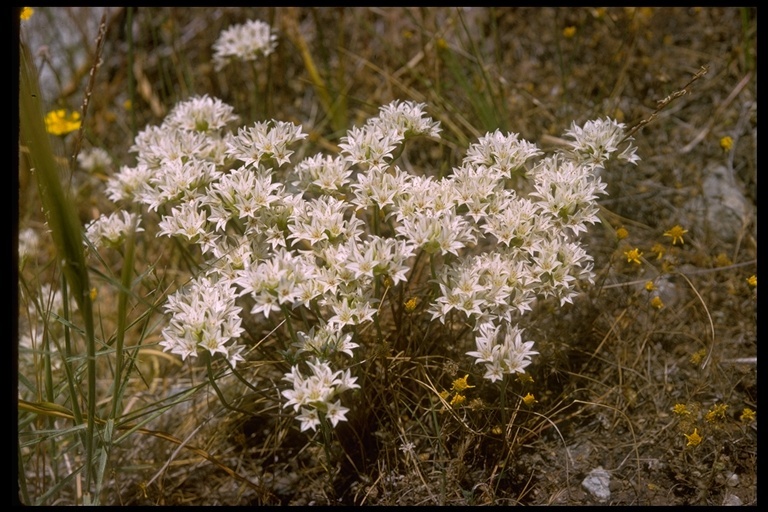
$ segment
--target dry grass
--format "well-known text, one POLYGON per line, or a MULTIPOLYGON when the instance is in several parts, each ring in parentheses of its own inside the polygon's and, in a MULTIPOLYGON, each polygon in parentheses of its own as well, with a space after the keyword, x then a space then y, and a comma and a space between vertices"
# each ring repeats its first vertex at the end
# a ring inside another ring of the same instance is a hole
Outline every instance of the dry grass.
MULTIPOLYGON (((581 485, 588 473, 599 465, 610 473, 610 505, 756 504, 757 496, 757 421, 740 421, 743 409, 757 410, 756 349, 756 292, 746 282, 756 271, 756 9, 731 8, 490 9, 408 8, 160 8, 108 9, 106 38, 86 120, 83 148, 105 147, 116 165, 100 176, 74 171, 72 181, 83 223, 112 208, 102 193, 106 175, 133 161, 128 149, 137 130, 160 122, 174 103, 195 94, 208 94, 234 106, 244 123, 273 117, 302 124, 314 149, 333 150, 340 135, 394 99, 423 101, 444 129, 444 145, 413 144, 403 162, 412 169, 437 160, 443 167, 423 171, 437 175, 459 164, 468 142, 497 127, 547 147, 574 122, 610 116, 631 126, 650 117, 660 101, 682 89, 704 65, 708 71, 635 134, 640 165, 606 171, 609 195, 602 201, 602 222, 590 230, 587 243, 599 278, 571 306, 541 301, 525 322, 540 354, 528 371, 533 380, 510 386, 506 416, 500 414, 497 388, 485 383, 450 326, 440 328, 402 316, 382 316, 383 329, 393 334, 385 345, 362 346, 360 390, 351 397, 349 421, 337 427, 329 466, 318 436, 306 435, 280 406, 278 367, 270 363, 269 326, 252 326, 249 357, 243 367, 255 389, 248 389, 230 375, 217 381, 228 400, 247 414, 226 409, 208 385, 204 367, 160 352, 163 298, 192 272, 180 249, 144 242, 136 246, 139 272, 125 344, 135 348, 135 367, 128 377, 120 434, 136 429, 113 447, 106 468, 101 503, 119 505, 363 504, 376 505, 594 504, 601 502, 581 485), (211 64, 211 46, 223 28, 252 18, 275 26, 280 38, 276 54, 251 69, 230 66, 217 74, 211 64), (471 385, 465 407, 452 408, 439 395, 467 373, 471 385), (684 244, 672 245, 664 233, 675 225, 685 226, 684 244), (624 252, 633 247, 643 251, 642 264, 628 262, 624 252), (686 446, 694 428, 704 438, 699 446, 686 446), (730 135, 734 147, 724 152, 719 141, 730 135), (661 310, 650 305, 653 295, 664 301, 661 310), (521 400, 529 392, 537 399, 530 407, 521 400), (675 404, 684 404, 689 414, 673 413, 675 404), (709 414, 719 406, 726 406, 724 417, 709 414), (126 32, 126 19, 133 22, 133 36, 126 32), (655 243, 666 249, 658 258, 655 243)), ((88 87, 100 14, 81 8, 38 9, 25 26, 42 70, 49 105, 79 109, 88 87)), ((74 504, 82 501, 80 477, 65 479, 81 461, 75 436, 25 444, 47 429, 61 431, 73 425, 70 416, 39 406, 20 410, 21 467, 28 496, 34 503, 56 483, 65 481, 44 504, 74 504)), ((105 340, 115 331, 120 259, 107 256, 97 269, 99 332, 105 340)), ((42 228, 39 200, 21 151, 19 228, 42 228)), ((42 243, 35 267, 23 268, 25 284, 59 283, 51 248, 42 243)), ((39 383, 45 373, 20 358, 19 376, 39 383)), ((110 362, 100 360, 102 396, 110 397, 110 362)), ((58 139, 62 157, 68 160, 75 148, 74 137, 58 139)), ((20 329, 28 325, 26 299, 22 298, 20 329)))

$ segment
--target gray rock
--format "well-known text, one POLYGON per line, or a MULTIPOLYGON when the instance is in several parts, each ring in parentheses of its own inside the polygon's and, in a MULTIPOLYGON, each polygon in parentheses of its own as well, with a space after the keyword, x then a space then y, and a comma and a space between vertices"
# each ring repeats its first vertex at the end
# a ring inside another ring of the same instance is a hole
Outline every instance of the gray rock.
POLYGON ((607 501, 610 497, 610 474, 600 466, 599 466, 590 472, 582 482, 582 487, 595 497, 601 501, 607 501))
POLYGON ((720 241, 731 244, 736 242, 742 229, 754 215, 754 207, 747 199, 735 179, 732 172, 726 167, 721 165, 712 166, 706 171, 702 186, 702 195, 689 200, 686 204, 686 209, 697 218, 706 220, 708 234, 714 235, 720 241))

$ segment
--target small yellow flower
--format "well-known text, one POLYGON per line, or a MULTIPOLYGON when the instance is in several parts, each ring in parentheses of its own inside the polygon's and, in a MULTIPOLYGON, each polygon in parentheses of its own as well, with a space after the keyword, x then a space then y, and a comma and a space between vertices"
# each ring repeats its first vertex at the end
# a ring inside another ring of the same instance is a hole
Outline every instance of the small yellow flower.
POLYGON ((80 113, 76 112, 67 113, 66 109, 59 109, 48 112, 45 118, 46 129, 50 134, 57 135, 63 135, 79 129, 81 125, 80 113))
POLYGON ((664 308, 664 304, 662 300, 659 296, 654 296, 650 301, 650 305, 654 308, 658 310, 664 308))
POLYGON ((642 253, 639 249, 635 248, 624 252, 624 254, 627 258, 627 263, 633 262, 637 264, 641 264, 640 256, 641 258, 642 253))
POLYGON ((533 405, 535 403, 537 403, 537 401, 532 393, 527 393, 522 399, 524 404, 529 407, 533 405))
POLYGON ((452 391, 457 393, 461 393, 467 389, 475 387, 476 386, 471 386, 467 384, 468 375, 463 376, 465 377, 454 380, 452 386, 452 391))
POLYGON ((485 404, 482 399, 478 398, 473 398, 475 399, 471 400, 469 404, 468 403, 469 408, 476 411, 485 409, 485 404))
POLYGON ((747 283, 750 288, 756 288, 757 284, 757 279, 756 275, 753 275, 748 278, 747 279, 747 283))
POLYGON ((690 414, 690 412, 685 404, 679 403, 674 406, 673 405, 672 411, 676 414, 681 416, 690 414))
POLYGON ((715 257, 714 262, 715 266, 718 267, 724 267, 732 265, 732 261, 730 259, 727 255, 727 254, 721 252, 715 257))
POLYGON ((756 419, 756 415, 755 411, 749 408, 744 408, 740 417, 740 421, 743 423, 748 424, 755 420, 756 419))
POLYGON ((460 394, 456 394, 450 402, 451 406, 458 407, 456 406, 461 406, 466 400, 465 396, 460 394))
POLYGON ((20 14, 20 19, 23 20, 28 20, 34 13, 34 9, 30 7, 23 7, 20 14))
POLYGON ((681 245, 684 244, 683 235, 689 231, 683 229, 680 225, 676 225, 664 233, 664 236, 672 238, 672 244, 676 245, 679 240, 681 245))
POLYGON ((564 37, 569 39, 573 37, 575 35, 576 31, 576 27, 574 26, 569 26, 564 28, 562 33, 564 37))
POLYGON ((447 400, 450 394, 448 391, 443 391, 439 393, 439 395, 443 400, 447 400))
POLYGON ((646 291, 651 292, 657 289, 653 281, 647 281, 644 286, 646 291))
POLYGON ((714 406, 709 410, 705 416, 706 421, 711 423, 721 421, 725 419, 725 413, 728 406, 727 404, 722 404, 722 403, 714 406))
POLYGON ((448 44, 446 40, 443 38, 438 38, 436 44, 437 48, 441 50, 444 50, 448 48, 448 44))
POLYGON ((93 287, 90 291, 90 297, 91 301, 95 301, 96 298, 98 294, 97 288, 93 287))
POLYGON ((625 239, 629 234, 627 230, 623 227, 621 227, 616 230, 616 235, 619 240, 625 239))
POLYGON ((404 303, 405 309, 406 313, 412 313, 416 308, 418 304, 418 299, 417 297, 413 297, 409 299, 404 303))
POLYGON ((707 355, 707 349, 703 348, 697 352, 694 352, 691 356, 691 362, 694 364, 698 364, 705 358, 703 357, 707 355))
POLYGON ((694 365, 698 365, 703 360, 707 353, 706 349, 702 349, 698 351, 691 355, 690 360, 694 365))
POLYGON ((529 384, 534 382, 534 380, 528 373, 522 372, 524 373, 517 373, 517 377, 516 377, 519 383, 524 384, 529 384))
POLYGON ((694 447, 699 445, 703 439, 699 434, 697 430, 697 428, 695 428, 692 434, 688 435, 689 434, 684 434, 684 435, 687 439, 687 446, 691 446, 694 447))
POLYGON ((651 251, 651 252, 656 254, 657 256, 656 260, 660 260, 664 255, 666 251, 666 249, 662 244, 658 243, 657 243, 652 246, 651 251))
POLYGON ((731 150, 733 146, 733 141, 732 137, 728 136, 725 136, 720 139, 720 146, 724 152, 727 152, 731 150))

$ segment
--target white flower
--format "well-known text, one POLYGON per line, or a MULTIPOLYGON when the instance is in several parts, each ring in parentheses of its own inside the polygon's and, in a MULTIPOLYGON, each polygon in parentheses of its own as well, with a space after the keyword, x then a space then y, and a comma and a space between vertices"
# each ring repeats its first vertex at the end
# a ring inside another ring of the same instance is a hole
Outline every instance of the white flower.
POLYGON ((77 158, 78 163, 82 169, 90 173, 100 172, 104 173, 111 168, 112 161, 106 150, 97 147, 81 152, 77 158))
POLYGON ((139 226, 140 218, 135 214, 122 210, 113 213, 109 215, 102 214, 99 218, 92 221, 86 226, 86 236, 89 242, 96 248, 104 246, 115 248, 119 248, 132 229, 139 233, 144 230, 139 226))
POLYGON ((168 128, 197 132, 217 132, 230 123, 238 120, 238 116, 233 113, 233 108, 220 100, 203 95, 191 98, 185 101, 176 104, 169 114, 165 118, 164 123, 168 128))
POLYGON ((497 129, 494 133, 488 133, 479 139, 477 143, 471 144, 468 149, 463 163, 475 166, 484 166, 492 170, 496 170, 502 175, 508 176, 522 168, 527 160, 542 153, 535 145, 524 140, 519 140, 518 134, 512 133, 504 134, 497 129))
POLYGON ((339 421, 346 421, 346 414, 350 410, 347 408, 340 405, 340 400, 333 403, 328 403, 326 411, 326 417, 331 423, 334 428, 339 421))
POLYGON ((236 291, 227 281, 215 281, 204 276, 194 280, 185 288, 168 297, 168 301, 165 307, 166 312, 172 315, 169 325, 162 331, 164 340, 160 344, 167 351, 178 354, 184 359, 189 356, 196 357, 199 349, 207 350, 212 354, 221 353, 233 364, 242 359, 239 355, 241 347, 226 347, 227 342, 238 337, 245 331, 241 326, 240 307, 235 305, 236 291))
POLYGON ((294 171, 299 179, 292 184, 304 190, 310 190, 313 186, 318 188, 324 193, 332 193, 342 191, 350 182, 349 177, 352 173, 349 162, 340 155, 335 158, 329 155, 318 154, 314 156, 308 157, 301 161, 294 167, 294 171))
POLYGON ((425 115, 423 111, 426 105, 422 103, 416 103, 408 101, 404 102, 397 100, 387 105, 381 107, 379 116, 370 120, 369 124, 385 127, 388 129, 394 129, 399 138, 407 138, 412 136, 421 135, 437 137, 440 131, 440 123, 433 120, 425 115))
POLYGON ((339 145, 346 160, 352 165, 363 164, 369 169, 376 169, 381 170, 386 168, 394 150, 402 139, 394 129, 390 129, 376 125, 367 125, 363 127, 355 127, 348 131, 346 135, 342 137, 339 145))
MULTIPOLYGON (((570 130, 566 131, 565 136, 575 139, 570 144, 575 159, 580 163, 588 164, 597 168, 602 168, 611 154, 617 151, 619 145, 625 137, 624 124, 611 119, 605 118, 586 122, 583 127, 578 127, 574 121, 570 130)), ((619 154, 618 158, 635 165, 639 158, 635 153, 636 149, 631 143, 632 139, 626 139, 627 147, 619 154)))
POLYGON ((320 425, 320 421, 317 409, 309 409, 302 407, 301 410, 301 414, 298 415, 297 418, 301 423, 300 429, 302 432, 309 429, 316 430, 317 426, 320 425))
POLYGON ((106 193, 110 200, 116 203, 120 201, 124 201, 129 202, 138 200, 138 194, 148 187, 150 179, 154 176, 155 171, 144 164, 139 164, 134 167, 123 166, 118 173, 109 178, 106 187, 106 193))
POLYGON ((471 356, 476 358, 475 364, 484 364, 486 368, 485 378, 493 382, 503 379, 504 374, 523 373, 525 368, 531 364, 531 357, 539 353, 532 350, 534 342, 530 341, 522 342, 522 329, 506 324, 505 335, 499 344, 498 339, 501 327, 490 322, 482 322, 477 328, 480 332, 476 338, 477 351, 466 352, 471 356))
POLYGON ((450 253, 458 256, 458 250, 476 241, 472 226, 462 216, 455 214, 451 209, 437 214, 428 210, 403 219, 402 225, 396 228, 397 232, 411 242, 415 246, 421 248, 429 253, 439 252, 443 255, 450 253))
POLYGON ((243 161, 245 166, 258 166, 263 160, 274 159, 279 166, 290 162, 289 157, 293 154, 293 150, 288 150, 288 146, 307 137, 302 131, 302 127, 292 123, 274 120, 269 122, 258 122, 247 128, 239 128, 236 136, 229 136, 226 141, 228 156, 243 161))
POLYGON ((161 229, 159 235, 173 236, 178 235, 183 236, 192 241, 196 240, 199 235, 204 232, 207 221, 207 216, 204 210, 200 209, 197 201, 183 202, 179 207, 173 208, 170 215, 164 216, 159 225, 161 229))
POLYGON ((260 20, 250 20, 245 23, 231 26, 221 32, 218 39, 213 45, 213 59, 215 68, 218 72, 228 63, 235 60, 252 61, 258 58, 267 56, 274 52, 277 46, 277 36, 273 33, 269 24, 260 20))
POLYGON ((18 249, 19 261, 20 263, 25 259, 35 257, 40 246, 40 239, 35 230, 31 228, 27 228, 20 231, 18 237, 18 249))

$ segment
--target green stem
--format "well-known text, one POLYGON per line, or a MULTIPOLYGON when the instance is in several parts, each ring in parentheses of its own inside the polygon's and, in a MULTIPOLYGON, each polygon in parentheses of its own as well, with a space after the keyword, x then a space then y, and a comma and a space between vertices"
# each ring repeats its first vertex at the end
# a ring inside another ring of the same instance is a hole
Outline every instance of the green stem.
POLYGON ((280 308, 284 316, 286 321, 286 325, 288 329, 293 343, 298 345, 299 341, 296 333, 294 328, 292 324, 290 312, 285 304, 280 304, 280 308))
POLYGON ((379 223, 380 208, 378 204, 374 204, 373 217, 373 233, 376 237, 380 235, 380 221, 379 223))
POLYGON ((331 430, 332 430, 324 413, 318 411, 318 415, 320 422, 323 439, 323 444, 326 460, 326 469, 329 479, 329 485, 332 475, 332 456, 330 448, 331 444, 331 430))
POLYGON ((221 391, 216 382, 211 363, 211 356, 209 352, 203 352, 202 356, 205 360, 209 381, 219 399, 224 407, 229 410, 247 415, 250 415, 251 413, 242 409, 235 407, 228 402, 221 391))
POLYGON ((500 385, 500 399, 501 415, 502 431, 506 433, 507 423, 507 402, 506 398, 507 392, 508 380, 505 374, 500 385))
POLYGON ((133 73, 134 63, 134 52, 133 29, 132 30, 134 9, 133 7, 126 7, 125 31, 128 49, 128 64, 127 69, 128 81, 128 95, 130 103, 130 110, 131 132, 135 137, 137 133, 136 108, 137 108, 136 95, 135 78, 133 73))
MULTIPOLYGON (((378 338, 380 344, 384 343, 384 338, 381 333, 381 324, 379 321, 379 315, 378 310, 373 316, 373 322, 376 327, 376 335, 378 338)), ((373 281, 374 295, 377 299, 381 299, 381 280, 380 276, 374 276, 373 281)), ((379 310, 381 310, 381 303, 379 303, 379 310)))
POLYGON ((124 365, 124 355, 123 350, 127 319, 127 307, 128 295, 130 291, 133 272, 133 268, 135 249, 135 229, 131 231, 126 241, 126 253, 124 257, 121 278, 121 285, 118 296, 118 309, 117 328, 115 350, 116 351, 113 399, 113 404, 111 416, 113 419, 117 417, 121 408, 122 395, 123 391, 122 381, 122 377, 124 365))

